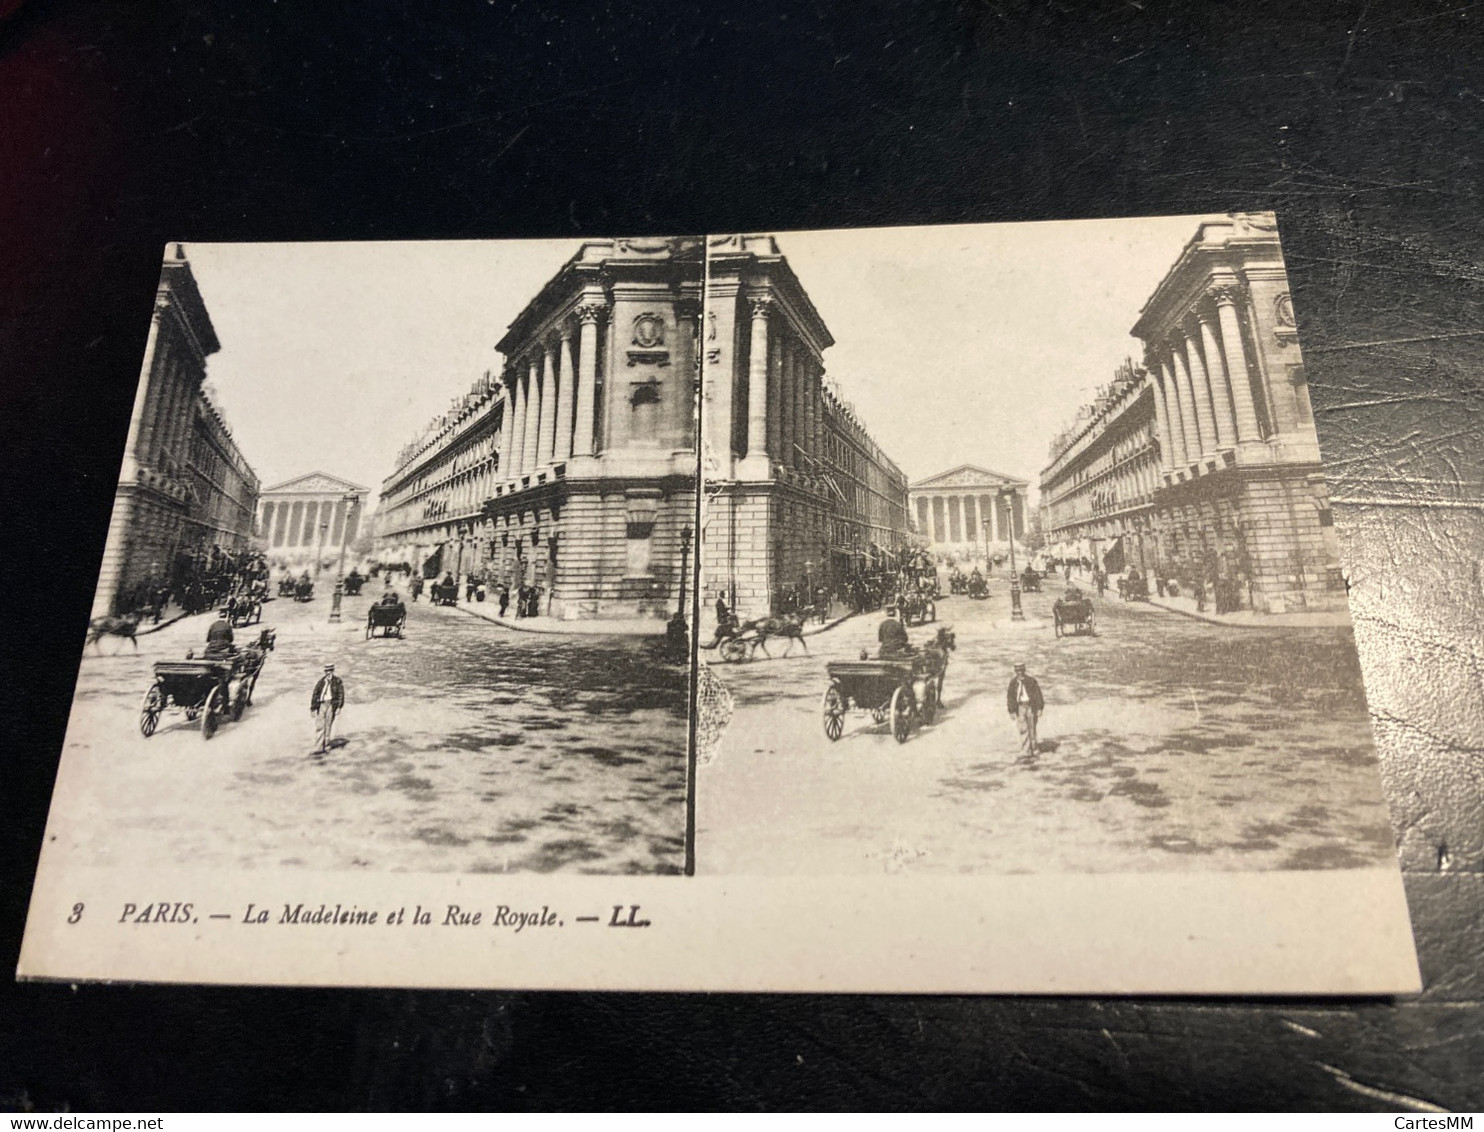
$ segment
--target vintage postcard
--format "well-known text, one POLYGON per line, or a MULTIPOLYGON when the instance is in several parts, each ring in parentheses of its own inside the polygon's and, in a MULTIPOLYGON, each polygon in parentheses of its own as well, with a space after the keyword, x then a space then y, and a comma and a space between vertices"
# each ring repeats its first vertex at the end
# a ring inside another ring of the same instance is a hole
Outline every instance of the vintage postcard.
POLYGON ((1096 222, 515 242, 170 246, 167 250, 20 965, 25 978, 418 986, 1073 993, 1408 993, 1419 983, 1275 217, 1248 213, 1096 222))

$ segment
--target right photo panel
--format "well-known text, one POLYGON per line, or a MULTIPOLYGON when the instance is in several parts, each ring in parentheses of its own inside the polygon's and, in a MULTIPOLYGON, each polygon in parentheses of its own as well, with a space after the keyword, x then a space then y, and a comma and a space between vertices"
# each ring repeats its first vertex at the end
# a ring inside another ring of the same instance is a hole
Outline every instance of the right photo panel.
POLYGON ((1396 868, 1277 222, 1269 212, 1105 221, 710 236, 703 335, 703 470, 694 857, 698 876, 1201 874, 1396 868))

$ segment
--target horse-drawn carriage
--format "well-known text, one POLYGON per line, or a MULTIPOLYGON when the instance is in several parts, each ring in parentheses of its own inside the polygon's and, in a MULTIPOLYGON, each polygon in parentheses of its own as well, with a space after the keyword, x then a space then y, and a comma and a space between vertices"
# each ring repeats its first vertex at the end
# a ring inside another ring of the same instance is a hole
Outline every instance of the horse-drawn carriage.
POLYGON ((227 606, 229 624, 235 628, 244 627, 261 621, 262 611, 262 601, 253 593, 243 593, 230 598, 227 606))
POLYGON ((1148 579, 1140 575, 1132 574, 1118 578, 1117 587, 1120 598, 1124 601, 1150 601, 1148 579))
POLYGON ((347 596, 357 596, 361 594, 365 579, 353 569, 345 578, 343 584, 343 593, 347 596))
POLYGON ((308 602, 314 599, 314 586, 313 581, 306 577, 301 577, 294 585, 293 597, 296 602, 308 602))
POLYGON ((949 652, 955 647, 954 634, 944 626, 928 646, 904 655, 829 662, 827 669, 830 682, 821 701, 825 737, 834 742, 843 735, 845 715, 852 710, 869 714, 876 726, 887 722, 896 741, 905 744, 914 728, 934 723, 940 706, 949 652))
POLYGON ((1090 635, 1094 633, 1094 614, 1092 601, 1084 596, 1064 596, 1053 602, 1053 613, 1055 634, 1058 638, 1069 635, 1090 635))
POLYGON ((458 587, 457 582, 452 580, 444 582, 435 582, 430 588, 430 599, 433 605, 452 606, 457 605, 458 597, 458 587))
POLYGON ((988 598, 989 592, 987 580, 983 575, 976 573, 969 578, 967 585, 967 594, 971 600, 983 600, 988 598))
POLYGON ((910 589, 903 590, 897 600, 897 607, 904 625, 919 625, 936 620, 936 607, 933 599, 927 592, 910 589))
POLYGON ((960 595, 969 591, 970 580, 961 569, 955 568, 951 571, 949 587, 951 595, 960 595))
POLYGON ((729 663, 740 663, 751 659, 760 647, 765 656, 771 658, 767 648, 769 638, 784 637, 789 642, 784 655, 790 654, 795 640, 802 645, 807 655, 808 649, 803 637, 801 616, 793 614, 762 618, 739 623, 734 621, 719 632, 717 645, 723 660, 729 663))
POLYGON ((278 584, 278 596, 293 598, 295 595, 297 584, 296 580, 291 577, 286 576, 281 578, 278 584))
POLYGON ((1042 575, 1031 567, 1027 567, 1020 576, 1020 588, 1023 593, 1042 593, 1042 575))
POLYGON ((367 641, 378 634, 384 638, 396 637, 401 640, 407 617, 406 606, 399 600, 393 603, 378 602, 368 607, 365 634, 367 641))
POLYGON ((154 680, 141 701, 139 728, 146 739, 154 734, 162 714, 168 710, 182 711, 187 720, 201 719, 201 735, 209 741, 222 719, 239 720, 251 699, 267 653, 275 648, 275 632, 264 628, 255 643, 229 655, 196 658, 190 653, 184 661, 161 661, 154 664, 154 680))

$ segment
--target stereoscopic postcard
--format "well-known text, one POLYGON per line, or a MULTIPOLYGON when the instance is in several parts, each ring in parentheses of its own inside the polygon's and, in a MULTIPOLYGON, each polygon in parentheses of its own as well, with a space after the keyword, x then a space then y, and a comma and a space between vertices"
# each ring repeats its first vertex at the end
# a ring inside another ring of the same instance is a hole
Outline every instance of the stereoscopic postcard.
POLYGON ((340 244, 172 244, 166 248, 19 968, 20 978, 435 987, 913 992, 1369 994, 1417 991, 1418 970, 1373 741, 1278 226, 1270 213, 1110 221, 575 240, 340 244))

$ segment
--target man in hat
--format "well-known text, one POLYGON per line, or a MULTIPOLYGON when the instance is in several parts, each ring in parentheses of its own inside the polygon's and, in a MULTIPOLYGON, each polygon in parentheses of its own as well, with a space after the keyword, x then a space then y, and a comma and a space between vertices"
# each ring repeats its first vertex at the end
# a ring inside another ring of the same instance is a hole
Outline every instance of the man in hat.
POLYGON ((908 635, 904 626, 897 618, 897 608, 893 606, 886 609, 886 618, 881 624, 878 630, 879 657, 883 659, 902 656, 910 652, 911 648, 908 635))
POLYGON ((234 642, 234 633, 230 623, 231 614, 229 607, 222 607, 218 613, 218 619, 209 627, 206 639, 205 657, 210 658, 230 657, 235 651, 234 642))
POLYGON ((335 675, 335 665, 326 663, 323 675, 314 687, 311 698, 311 713, 316 717, 317 753, 325 753, 330 745, 335 718, 344 703, 344 690, 342 681, 335 675))
POLYGON ((1039 717, 1044 708, 1044 698, 1036 680, 1026 674, 1026 665, 1018 662, 1014 667, 1014 676, 1010 682, 1007 693, 1007 710, 1016 721, 1020 737, 1021 761, 1028 761, 1035 757, 1037 746, 1037 729, 1039 717))

